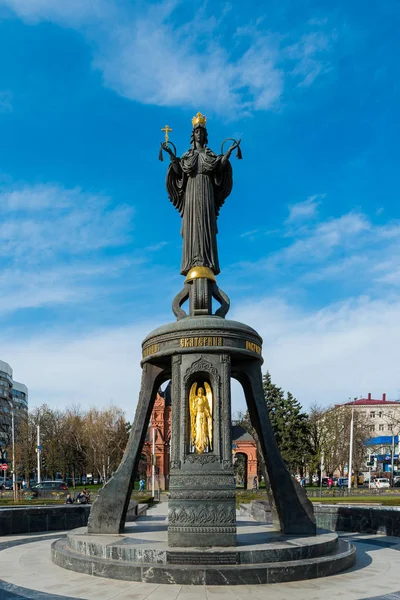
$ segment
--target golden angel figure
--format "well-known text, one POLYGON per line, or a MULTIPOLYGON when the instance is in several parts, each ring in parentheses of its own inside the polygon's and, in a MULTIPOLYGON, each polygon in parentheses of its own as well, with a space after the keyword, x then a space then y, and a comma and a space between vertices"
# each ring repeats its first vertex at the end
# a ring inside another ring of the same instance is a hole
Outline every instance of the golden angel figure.
POLYGON ((191 443, 194 447, 196 453, 204 453, 206 449, 212 451, 212 393, 210 385, 205 381, 204 386, 197 389, 198 384, 195 382, 191 387, 189 396, 190 418, 191 443))

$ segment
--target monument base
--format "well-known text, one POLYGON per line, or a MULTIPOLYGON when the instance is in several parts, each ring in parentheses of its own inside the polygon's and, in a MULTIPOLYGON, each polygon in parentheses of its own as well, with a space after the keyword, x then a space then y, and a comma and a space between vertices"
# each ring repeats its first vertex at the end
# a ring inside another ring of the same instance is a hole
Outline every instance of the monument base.
POLYGON ((67 569, 106 578, 166 584, 197 585, 234 585, 274 583, 309 579, 336 574, 353 566, 355 561, 355 548, 349 542, 339 539, 336 533, 323 531, 316 536, 305 537, 286 536, 274 530, 271 525, 250 522, 238 517, 236 545, 231 547, 187 548, 170 548, 167 543, 167 522, 157 517, 144 517, 127 527, 124 535, 88 535, 85 527, 69 532, 67 538, 56 541, 52 546, 52 560, 56 564, 67 569))

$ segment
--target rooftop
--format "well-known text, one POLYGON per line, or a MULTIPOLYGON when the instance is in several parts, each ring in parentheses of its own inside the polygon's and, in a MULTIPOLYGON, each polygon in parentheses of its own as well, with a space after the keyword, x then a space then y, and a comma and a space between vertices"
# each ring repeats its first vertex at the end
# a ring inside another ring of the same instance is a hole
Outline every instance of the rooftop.
POLYGON ((232 425, 231 429, 232 433, 232 439, 234 442, 237 441, 254 441, 254 439, 246 429, 239 425, 232 425))
POLYGON ((364 405, 368 406, 375 405, 400 405, 400 400, 386 400, 386 394, 383 394, 381 399, 374 399, 371 397, 371 393, 369 393, 367 398, 362 398, 342 404, 336 406, 349 406, 356 405, 354 406, 364 405))
POLYGON ((26 385, 21 383, 14 380, 13 383, 13 389, 14 389, 25 394, 26 395, 28 395, 28 389, 26 385))

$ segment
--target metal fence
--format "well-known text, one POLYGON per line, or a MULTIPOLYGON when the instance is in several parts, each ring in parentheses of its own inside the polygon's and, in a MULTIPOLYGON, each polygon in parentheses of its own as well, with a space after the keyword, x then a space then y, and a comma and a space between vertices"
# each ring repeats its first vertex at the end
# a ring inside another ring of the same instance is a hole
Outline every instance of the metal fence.
POLYGON ((400 496, 400 488, 391 488, 381 489, 362 487, 348 489, 347 487, 338 488, 337 486, 330 489, 322 488, 322 494, 320 488, 306 488, 307 495, 310 497, 335 497, 368 496, 376 496, 380 497, 389 495, 394 496, 400 496))

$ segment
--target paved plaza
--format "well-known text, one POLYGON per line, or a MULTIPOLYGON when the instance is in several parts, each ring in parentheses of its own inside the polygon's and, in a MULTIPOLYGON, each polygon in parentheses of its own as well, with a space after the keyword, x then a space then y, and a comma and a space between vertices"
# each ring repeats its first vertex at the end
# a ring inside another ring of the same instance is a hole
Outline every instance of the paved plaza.
MULTIPOLYGON (((65 533, 53 533, 15 535, 2 537, 0 543, 0 600, 17 600, 21 599, 42 600, 58 599, 63 600, 77 599, 106 600, 240 600, 253 598, 257 600, 327 600, 334 598, 353 600, 360 599, 400 599, 400 538, 375 535, 355 534, 342 536, 356 544, 357 550, 357 561, 355 567, 346 573, 327 578, 281 584, 250 586, 232 586, 214 587, 147 584, 98 578, 65 570, 53 564, 50 559, 50 545, 65 533)), ((149 511, 149 515, 166 516, 167 503, 162 503, 149 511)))

